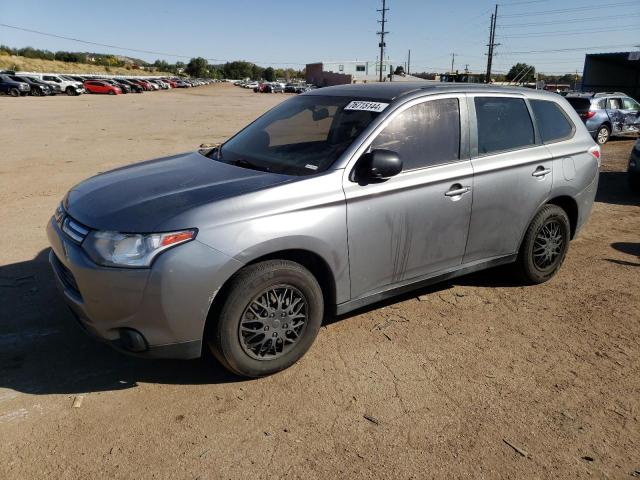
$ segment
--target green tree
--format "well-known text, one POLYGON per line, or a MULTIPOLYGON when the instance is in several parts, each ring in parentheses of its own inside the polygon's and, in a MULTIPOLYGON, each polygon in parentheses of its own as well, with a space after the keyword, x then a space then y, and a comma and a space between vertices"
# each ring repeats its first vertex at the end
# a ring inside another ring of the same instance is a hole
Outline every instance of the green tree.
POLYGON ((513 65, 506 76, 507 81, 527 82, 531 82, 535 80, 535 74, 536 72, 534 67, 525 63, 518 63, 513 65))
POLYGON ((259 80, 263 78, 265 69, 257 65, 253 64, 252 65, 252 69, 251 78, 254 80, 259 80))
POLYGON ((275 80, 275 70, 271 67, 267 67, 263 72, 264 79, 269 82, 271 82, 275 80))
POLYGON ((224 78, 231 79, 244 79, 248 78, 252 76, 252 70, 253 64, 245 61, 226 62, 222 68, 224 78))
POLYGON ((201 57, 191 59, 185 68, 185 72, 189 75, 193 77, 203 77, 207 76, 208 72, 208 64, 207 60, 201 57))

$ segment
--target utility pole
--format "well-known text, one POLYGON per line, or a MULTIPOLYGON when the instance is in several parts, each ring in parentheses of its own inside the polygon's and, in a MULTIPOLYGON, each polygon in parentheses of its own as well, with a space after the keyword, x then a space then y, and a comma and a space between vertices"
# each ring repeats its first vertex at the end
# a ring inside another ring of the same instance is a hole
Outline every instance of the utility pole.
POLYGON ((455 57, 456 53, 451 53, 452 57, 451 69, 451 73, 455 72, 454 71, 454 67, 455 57))
POLYGON ((407 69, 406 74, 409 75, 410 73, 410 69, 411 55, 411 51, 409 48, 408 53, 407 69))
POLYGON ((469 64, 465 64, 465 74, 468 74, 469 72, 469 64))
POLYGON ((488 54, 487 69, 485 83, 491 83, 491 73, 492 63, 494 52, 494 47, 500 45, 495 43, 495 37, 496 25, 498 10, 498 3, 495 6, 495 13, 491 16, 489 41, 488 48, 488 54))
POLYGON ((382 9, 379 9, 376 11, 381 12, 381 20, 377 20, 381 25, 381 30, 377 33, 380 37, 379 47, 380 49, 380 62, 379 81, 382 82, 383 81, 384 59, 384 51, 386 46, 385 41, 385 35, 389 33, 385 31, 386 19, 386 13, 389 9, 386 6, 386 0, 382 0, 382 9))

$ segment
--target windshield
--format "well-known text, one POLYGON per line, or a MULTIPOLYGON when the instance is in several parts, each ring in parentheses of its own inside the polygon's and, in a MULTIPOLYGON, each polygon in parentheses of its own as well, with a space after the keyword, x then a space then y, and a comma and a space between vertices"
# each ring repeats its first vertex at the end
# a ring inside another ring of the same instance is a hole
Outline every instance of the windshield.
POLYGON ((380 112, 354 108, 344 109, 354 99, 346 97, 312 96, 300 96, 284 102, 268 112, 228 141, 218 150, 212 152, 212 158, 235 165, 277 173, 297 175, 308 175, 323 171, 330 167, 334 162, 380 112))

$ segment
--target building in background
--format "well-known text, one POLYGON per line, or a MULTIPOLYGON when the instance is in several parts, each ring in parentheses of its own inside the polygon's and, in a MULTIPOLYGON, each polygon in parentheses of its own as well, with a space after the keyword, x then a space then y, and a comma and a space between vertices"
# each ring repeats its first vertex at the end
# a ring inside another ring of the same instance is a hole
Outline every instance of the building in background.
POLYGON ((587 54, 585 60, 582 84, 582 91, 587 92, 597 92, 620 91, 640 101, 640 52, 619 52, 611 53, 587 54))
MULTIPOLYGON (((356 83, 374 82, 379 80, 379 61, 342 61, 340 62, 323 62, 311 63, 306 65, 306 82, 312 84, 319 86, 327 86, 356 83)), ((394 63, 386 60, 383 65, 383 73, 386 78, 392 72, 391 69, 396 67, 393 65, 403 65, 402 62, 394 63)))

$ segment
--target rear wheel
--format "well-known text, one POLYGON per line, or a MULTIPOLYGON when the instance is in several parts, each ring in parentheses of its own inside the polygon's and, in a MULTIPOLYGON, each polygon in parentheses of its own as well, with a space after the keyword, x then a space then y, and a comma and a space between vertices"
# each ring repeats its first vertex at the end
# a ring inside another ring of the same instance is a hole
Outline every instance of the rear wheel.
POLYGON ((562 264, 566 256, 570 239, 570 224, 567 215, 563 209, 555 205, 544 205, 536 215, 532 221, 527 231, 519 253, 518 265, 521 275, 526 282, 532 284, 537 284, 545 282, 554 276, 562 264))
POLYGON ((603 145, 608 141, 610 137, 610 132, 611 134, 609 127, 606 125, 601 125, 598 129, 596 135, 596 140, 598 144, 603 145))
POLYGON ((265 376, 287 368, 301 358, 311 346, 320 328, 324 311, 322 290, 314 276, 300 264, 285 260, 270 260, 246 267, 233 278, 215 324, 208 334, 208 344, 215 357, 229 370, 239 375, 250 377, 265 376))

